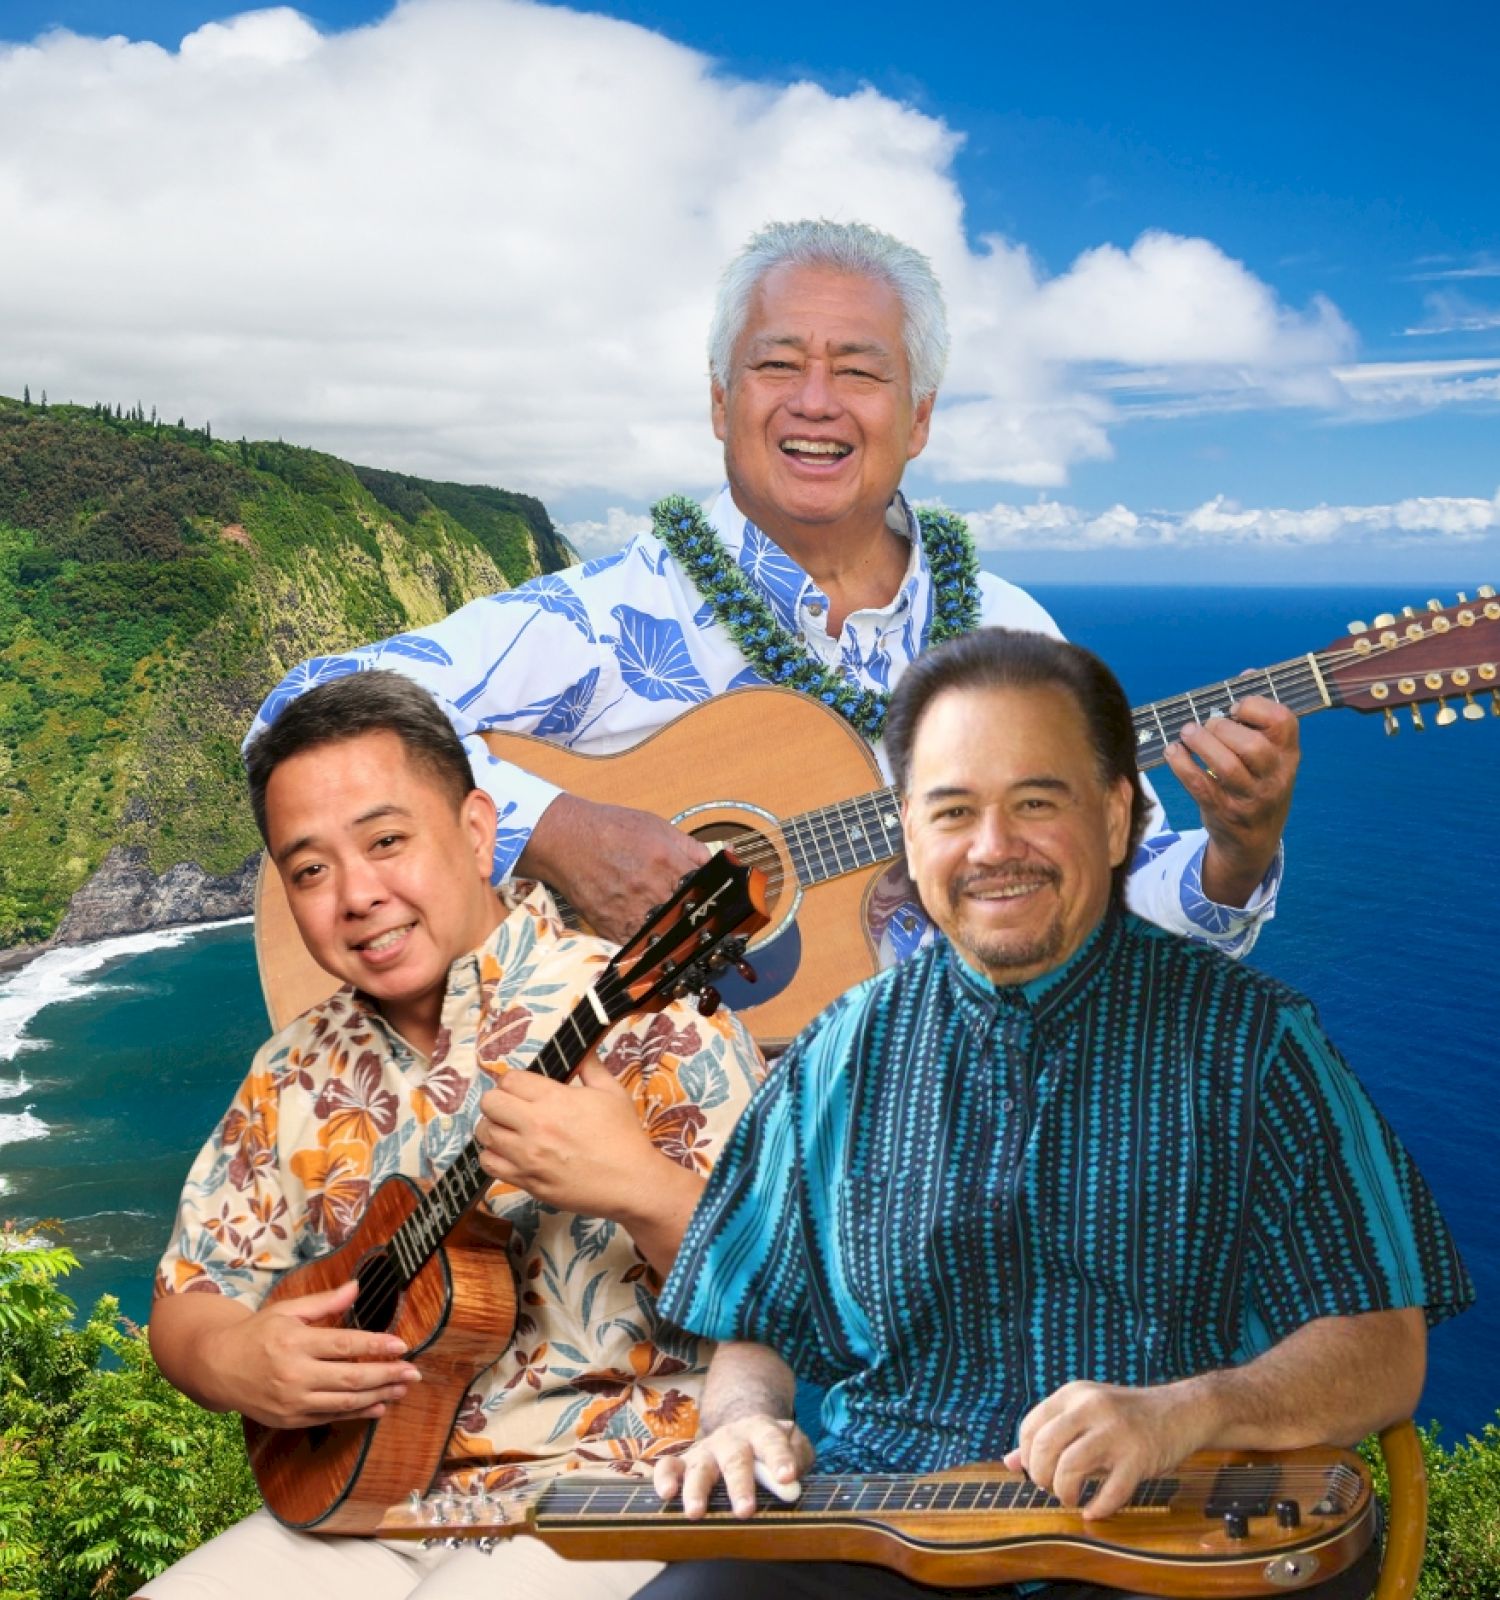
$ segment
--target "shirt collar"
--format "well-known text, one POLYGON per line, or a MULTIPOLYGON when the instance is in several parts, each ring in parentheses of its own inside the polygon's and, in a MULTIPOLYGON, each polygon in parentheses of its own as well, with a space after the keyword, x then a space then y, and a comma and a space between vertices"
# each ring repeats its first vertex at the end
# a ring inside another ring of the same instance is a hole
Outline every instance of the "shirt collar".
POLYGON ((1125 918, 1111 903, 1102 919, 1081 946, 1064 963, 1022 984, 998 985, 971 965, 950 941, 943 939, 948 968, 961 1012, 982 1036, 1000 1015, 1027 1016, 1043 1030, 1062 1026, 1100 983, 1119 957, 1125 918))
MULTIPOLYGON (((462 1018, 464 1011, 482 997, 483 957, 495 954, 508 926, 528 917, 535 923, 537 939, 556 939, 564 931, 555 902, 543 884, 517 879, 504 884, 498 895, 509 912, 475 948, 459 956, 450 964, 442 1007, 436 1057, 444 1054, 444 1038, 462 1018)), ((351 1002, 377 1031, 401 1066, 423 1059, 384 1017, 373 998, 359 989, 351 989, 351 1002)))
MULTIPOLYGON (((818 585, 767 535, 738 509, 727 484, 715 499, 707 520, 729 556, 736 562, 772 610, 779 624, 794 636, 802 630, 802 608, 811 605, 821 608, 820 614, 826 614, 828 599, 818 585)), ((930 571, 913 510, 898 490, 887 510, 886 523, 911 545, 906 572, 888 607, 862 614, 893 621, 917 605, 919 596, 930 581, 930 571)))

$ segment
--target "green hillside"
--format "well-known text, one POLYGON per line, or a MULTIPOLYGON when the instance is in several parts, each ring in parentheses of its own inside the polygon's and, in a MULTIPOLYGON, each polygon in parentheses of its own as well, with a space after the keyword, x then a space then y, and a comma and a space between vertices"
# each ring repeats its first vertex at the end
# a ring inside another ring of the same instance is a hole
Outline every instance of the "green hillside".
POLYGON ((569 564, 575 558, 536 499, 485 487, 431 482, 280 443, 231 441, 103 407, 41 406, 0 397, 0 949, 40 941, 54 932, 70 898, 116 844, 143 848, 154 873, 190 861, 217 875, 236 870, 259 845, 241 790, 238 743, 264 693, 297 661, 427 623, 471 598, 569 564))

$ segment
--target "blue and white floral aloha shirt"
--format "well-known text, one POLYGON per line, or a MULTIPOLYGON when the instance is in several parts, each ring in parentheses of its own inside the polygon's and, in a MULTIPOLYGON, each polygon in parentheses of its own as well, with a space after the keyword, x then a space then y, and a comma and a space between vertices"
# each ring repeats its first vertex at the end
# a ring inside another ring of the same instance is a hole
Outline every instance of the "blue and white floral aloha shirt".
MULTIPOLYGON (((294 668, 265 700, 250 731, 253 738, 294 697, 328 679, 375 667, 402 672, 429 689, 449 716, 472 759, 476 782, 494 798, 499 816, 494 855, 495 881, 510 877, 539 817, 559 791, 551 784, 491 755, 478 735, 488 729, 531 734, 595 756, 631 746, 684 712, 721 691, 763 684, 685 573, 655 536, 645 532, 617 552, 470 603, 437 624, 338 655, 314 658, 294 668)), ((852 613, 835 639, 827 633, 828 598, 805 572, 737 509, 726 487, 709 513, 713 529, 783 624, 826 664, 836 666, 865 688, 889 691, 924 646, 932 618, 933 586, 913 514, 898 494, 887 517, 912 544, 907 574, 889 605, 852 613)), ((1282 866, 1280 855, 1246 908, 1230 908, 1206 899, 1200 882, 1206 832, 1174 832, 1148 784, 1153 810, 1128 883, 1131 909, 1162 926, 1242 956, 1273 912, 1282 866)), ((989 573, 980 573, 982 623, 1061 635, 1051 615, 1024 591, 989 573)), ((915 897, 896 892, 880 896, 882 949, 889 960, 911 953, 931 932, 915 897)))

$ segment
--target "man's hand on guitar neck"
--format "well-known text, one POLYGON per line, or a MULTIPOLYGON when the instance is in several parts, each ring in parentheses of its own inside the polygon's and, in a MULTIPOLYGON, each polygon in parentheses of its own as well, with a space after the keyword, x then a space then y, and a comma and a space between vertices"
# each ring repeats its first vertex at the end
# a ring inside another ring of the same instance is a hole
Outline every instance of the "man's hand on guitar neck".
POLYGON ((1299 723, 1291 710, 1263 696, 1247 696, 1236 704, 1233 717, 1212 716, 1203 724, 1189 723, 1164 753, 1168 765, 1200 809, 1202 824, 1209 834, 1200 880, 1205 897, 1223 906, 1245 906, 1275 860, 1288 815, 1300 753, 1299 723))
POLYGON ((735 1515, 744 1519, 755 1513, 757 1481, 783 1501, 793 1502, 801 1495, 800 1479, 814 1461, 813 1445, 791 1418, 795 1386, 791 1370, 771 1349, 754 1343, 725 1341, 716 1348, 705 1384, 700 1436, 684 1455, 662 1457, 654 1468, 653 1487, 665 1504, 681 1493, 684 1515, 693 1519, 704 1517, 714 1485, 722 1478, 735 1515))
POLYGON ((358 1284, 353 1280, 333 1290, 279 1301, 255 1311, 226 1296, 188 1293, 160 1296, 153 1305, 149 1330, 153 1355, 168 1380, 208 1410, 238 1411, 271 1428, 302 1428, 340 1421, 378 1418, 422 1376, 404 1357, 403 1341, 389 1334, 313 1324, 346 1312, 356 1298, 358 1284))
POLYGON ((651 908, 671 899, 681 879, 711 858, 709 850, 696 839, 651 813, 588 800, 562 793, 543 811, 517 864, 518 875, 539 878, 560 891, 601 935, 621 944, 639 929, 651 908))

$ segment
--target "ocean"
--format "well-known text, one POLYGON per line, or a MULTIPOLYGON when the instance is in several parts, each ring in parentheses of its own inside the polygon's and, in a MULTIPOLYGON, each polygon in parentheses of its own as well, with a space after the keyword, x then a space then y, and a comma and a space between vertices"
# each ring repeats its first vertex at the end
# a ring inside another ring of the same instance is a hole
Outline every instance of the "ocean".
MULTIPOLYGON (((1337 713, 1303 721, 1303 761, 1287 837, 1287 873, 1281 906, 1251 959, 1312 997, 1327 1028, 1418 1161, 1457 1236, 1480 1296, 1479 1306, 1435 1331, 1420 1418, 1439 1422, 1450 1441, 1496 1420, 1500 1397, 1500 1169, 1500 1045, 1492 1012, 1500 887, 1496 818, 1500 781, 1500 717, 1443 729, 1385 737, 1379 717, 1337 713)), ((82 1306, 109 1291, 135 1321, 147 1316, 151 1277, 186 1169, 267 1030, 248 926, 242 923, 125 938, 47 954, 0 980, 0 1218, 53 1220, 85 1264, 66 1284, 82 1306)), ((1068 633, 1112 662, 1136 705, 1335 643, 1348 620, 1426 599, 1360 589, 1063 588, 1034 588, 1068 633)), ((1175 823, 1190 825, 1194 809, 1163 767, 1151 774, 1175 823)))

